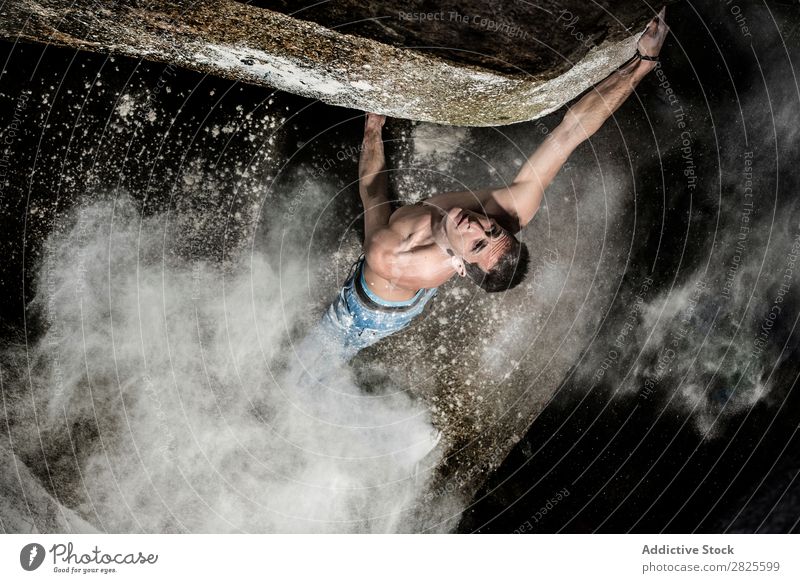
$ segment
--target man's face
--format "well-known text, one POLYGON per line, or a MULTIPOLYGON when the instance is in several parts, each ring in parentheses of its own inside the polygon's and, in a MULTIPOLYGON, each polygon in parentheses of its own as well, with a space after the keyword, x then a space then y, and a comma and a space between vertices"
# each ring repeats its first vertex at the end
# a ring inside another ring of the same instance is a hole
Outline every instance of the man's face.
POLYGON ((483 214, 455 207, 447 213, 445 230, 448 241, 455 256, 470 263, 478 264, 484 271, 488 272, 509 247, 511 234, 498 225, 496 221, 483 214))

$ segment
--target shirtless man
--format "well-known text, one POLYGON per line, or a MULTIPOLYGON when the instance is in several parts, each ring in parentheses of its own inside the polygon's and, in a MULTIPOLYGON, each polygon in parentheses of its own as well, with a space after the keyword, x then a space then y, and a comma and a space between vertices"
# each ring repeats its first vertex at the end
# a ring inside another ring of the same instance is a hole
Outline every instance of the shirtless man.
POLYGON ((324 315, 321 326, 341 352, 339 356, 346 362, 363 348, 407 327, 436 293, 436 289, 456 274, 467 277, 489 293, 512 289, 522 281, 527 270, 528 250, 514 235, 529 223, 540 207, 544 192, 576 147, 593 135, 630 95, 643 77, 653 69, 668 30, 662 9, 639 38, 636 55, 588 92, 567 111, 561 123, 525 162, 512 183, 504 187, 438 194, 416 204, 402 207, 392 212, 387 193, 387 178, 382 137, 383 116, 367 114, 359 170, 359 192, 364 208, 365 233, 364 254, 355 264, 339 295, 324 315))

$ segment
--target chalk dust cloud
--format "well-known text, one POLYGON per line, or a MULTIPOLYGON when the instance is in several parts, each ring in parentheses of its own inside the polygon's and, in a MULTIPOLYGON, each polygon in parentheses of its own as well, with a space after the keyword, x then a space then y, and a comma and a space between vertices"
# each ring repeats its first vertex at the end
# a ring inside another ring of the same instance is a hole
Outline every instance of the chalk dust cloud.
POLYGON ((426 410, 389 378, 365 392, 346 367, 331 368, 319 384, 305 365, 306 357, 291 348, 308 324, 307 288, 314 275, 301 260, 269 261, 267 250, 255 250, 226 265, 173 253, 169 247, 170 215, 142 216, 131 198, 118 194, 102 202, 79 206, 47 242, 30 311, 39 318, 44 332, 33 344, 7 348, 3 355, 7 369, 19 371, 16 378, 5 377, 6 388, 25 388, 6 402, 12 422, 11 441, 16 454, 50 476, 59 500, 101 531, 120 532, 388 532, 412 530, 416 498, 426 480, 415 473, 415 462, 428 443, 431 427, 426 410))

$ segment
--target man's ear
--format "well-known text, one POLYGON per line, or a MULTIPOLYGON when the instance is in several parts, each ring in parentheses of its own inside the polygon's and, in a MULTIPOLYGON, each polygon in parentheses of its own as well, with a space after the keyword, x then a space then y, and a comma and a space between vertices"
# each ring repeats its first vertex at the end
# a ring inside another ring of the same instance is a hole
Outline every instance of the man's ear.
POLYGON ((455 256, 451 256, 451 264, 461 278, 466 276, 466 271, 463 260, 460 258, 455 256))

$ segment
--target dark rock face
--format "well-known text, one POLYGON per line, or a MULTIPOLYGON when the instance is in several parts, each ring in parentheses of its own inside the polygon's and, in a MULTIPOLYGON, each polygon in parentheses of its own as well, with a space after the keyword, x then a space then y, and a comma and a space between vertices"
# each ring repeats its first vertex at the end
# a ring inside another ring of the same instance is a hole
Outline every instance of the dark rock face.
POLYGON ((586 55, 590 48, 606 41, 619 41, 639 31, 653 15, 651 8, 644 2, 586 2, 579 0, 524 2, 518 0, 478 1, 389 0, 378 2, 371 0, 353 0, 321 3, 314 0, 257 0, 249 4, 281 12, 295 18, 314 22, 342 33, 351 34, 441 57, 458 63, 474 65, 505 73, 552 76, 564 72, 586 55))

